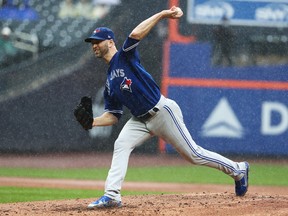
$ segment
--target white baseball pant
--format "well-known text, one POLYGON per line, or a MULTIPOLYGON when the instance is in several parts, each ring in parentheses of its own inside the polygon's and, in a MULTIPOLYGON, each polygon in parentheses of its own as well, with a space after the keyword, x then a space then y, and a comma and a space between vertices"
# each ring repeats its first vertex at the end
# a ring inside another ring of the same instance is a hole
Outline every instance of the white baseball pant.
POLYGON ((235 162, 219 154, 207 150, 199 146, 195 143, 185 125, 182 113, 180 108, 176 102, 163 96, 162 95, 160 100, 156 106, 160 110, 155 115, 145 122, 140 121, 137 117, 133 117, 126 123, 115 142, 112 162, 105 185, 105 195, 111 198, 121 201, 121 189, 126 173, 128 166, 129 157, 134 148, 140 145, 145 141, 153 136, 157 136, 161 138, 172 145, 182 157, 193 164, 199 165, 203 165, 217 169, 222 171, 233 178, 235 180, 240 180, 243 176, 246 168, 244 162, 235 162))

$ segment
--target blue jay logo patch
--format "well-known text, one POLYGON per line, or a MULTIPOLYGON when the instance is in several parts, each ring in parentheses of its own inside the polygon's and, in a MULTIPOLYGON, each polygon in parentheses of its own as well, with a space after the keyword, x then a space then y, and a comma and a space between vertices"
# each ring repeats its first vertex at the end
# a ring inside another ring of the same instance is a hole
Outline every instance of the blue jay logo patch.
POLYGON ((120 86, 121 91, 128 91, 132 93, 131 84, 132 84, 132 80, 131 79, 127 79, 127 77, 124 77, 124 78, 120 86))

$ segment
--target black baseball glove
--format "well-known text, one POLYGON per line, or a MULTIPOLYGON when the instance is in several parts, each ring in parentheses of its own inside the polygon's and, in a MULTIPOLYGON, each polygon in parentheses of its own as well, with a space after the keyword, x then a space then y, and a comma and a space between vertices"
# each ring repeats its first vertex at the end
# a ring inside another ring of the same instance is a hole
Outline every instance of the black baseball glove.
POLYGON ((81 102, 78 104, 74 110, 74 116, 75 116, 77 120, 85 130, 88 130, 92 128, 93 120, 94 120, 93 118, 92 101, 91 97, 85 96, 81 98, 81 102))

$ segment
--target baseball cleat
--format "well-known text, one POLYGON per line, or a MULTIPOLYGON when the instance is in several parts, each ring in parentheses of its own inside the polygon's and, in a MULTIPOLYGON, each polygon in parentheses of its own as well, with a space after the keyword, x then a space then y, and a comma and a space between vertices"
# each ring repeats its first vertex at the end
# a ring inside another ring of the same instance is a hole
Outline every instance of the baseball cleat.
POLYGON ((98 208, 104 208, 117 207, 121 207, 122 205, 121 201, 118 201, 114 199, 108 197, 104 195, 105 196, 103 196, 94 202, 90 203, 88 206, 89 209, 98 208))
POLYGON ((246 167, 245 173, 243 177, 238 181, 235 181, 235 190, 236 196, 244 196, 248 190, 248 179, 249 169, 250 167, 248 162, 244 162, 246 167))

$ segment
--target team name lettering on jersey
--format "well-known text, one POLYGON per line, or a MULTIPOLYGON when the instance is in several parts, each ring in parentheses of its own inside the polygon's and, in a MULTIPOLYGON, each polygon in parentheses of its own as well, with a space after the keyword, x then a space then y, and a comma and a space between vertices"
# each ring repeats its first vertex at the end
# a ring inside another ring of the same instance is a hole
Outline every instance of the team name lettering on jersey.
POLYGON ((117 77, 124 77, 125 75, 124 70, 122 69, 114 69, 116 70, 112 70, 111 73, 110 80, 112 80, 117 77))

